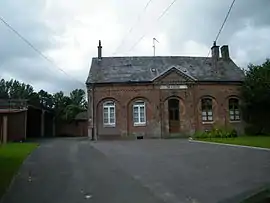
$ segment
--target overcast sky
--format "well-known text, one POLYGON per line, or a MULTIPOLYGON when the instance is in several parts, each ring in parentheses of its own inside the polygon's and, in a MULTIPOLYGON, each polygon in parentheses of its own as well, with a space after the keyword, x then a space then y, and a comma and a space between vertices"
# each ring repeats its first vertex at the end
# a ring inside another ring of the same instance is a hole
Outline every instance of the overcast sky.
MULTIPOLYGON (((0 0, 0 15, 12 26, 45 55, 49 57, 56 65, 64 70, 69 76, 60 71, 53 65, 42 58, 4 25, 0 21, 0 76, 6 79, 14 78, 32 85, 36 90, 43 89, 52 92, 63 90, 68 91, 74 88, 84 88, 84 84, 88 74, 92 56, 96 58, 98 39, 102 40, 103 56, 153 56, 152 40, 154 36, 160 42, 156 47, 156 55, 178 55, 207 56, 208 52, 230 6, 232 0, 178 0, 161 19, 157 20, 166 7, 170 5, 173 0, 152 0, 147 9, 142 12, 148 0, 37 0, 0 0), (137 46, 132 47, 144 34, 145 36, 137 46), (128 33, 132 27, 132 32, 128 33)), ((270 0, 236 0, 228 20, 218 41, 218 45, 228 44, 231 56, 239 66, 244 68, 250 63, 260 63, 270 56, 270 0)))

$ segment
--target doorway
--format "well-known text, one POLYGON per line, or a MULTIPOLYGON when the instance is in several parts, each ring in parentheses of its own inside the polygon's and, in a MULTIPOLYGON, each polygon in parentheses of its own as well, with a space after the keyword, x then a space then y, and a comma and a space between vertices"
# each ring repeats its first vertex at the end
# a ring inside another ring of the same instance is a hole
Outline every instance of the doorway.
POLYGON ((178 133, 180 130, 180 115, 179 100, 177 99, 169 99, 168 103, 169 119, 169 132, 172 133, 178 133))

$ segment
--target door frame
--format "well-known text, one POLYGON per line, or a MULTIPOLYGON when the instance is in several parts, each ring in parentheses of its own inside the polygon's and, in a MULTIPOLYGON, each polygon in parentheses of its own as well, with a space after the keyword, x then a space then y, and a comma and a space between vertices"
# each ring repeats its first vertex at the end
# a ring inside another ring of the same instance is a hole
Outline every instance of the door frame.
POLYGON ((180 106, 181 102, 179 98, 175 97, 172 97, 168 99, 168 109, 167 107, 168 115, 169 132, 170 134, 175 133, 180 133, 181 129, 180 123, 181 117, 180 119, 181 113, 181 111, 180 106), (177 102, 175 104, 171 103, 173 102, 177 102), (173 119, 170 118, 173 117, 173 119), (173 110, 173 114, 172 112, 173 110))

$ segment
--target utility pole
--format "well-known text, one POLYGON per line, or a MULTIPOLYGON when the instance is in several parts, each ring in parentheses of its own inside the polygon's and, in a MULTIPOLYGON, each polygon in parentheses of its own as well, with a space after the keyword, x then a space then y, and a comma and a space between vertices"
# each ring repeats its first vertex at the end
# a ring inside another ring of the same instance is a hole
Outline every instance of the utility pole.
POLYGON ((153 38, 153 51, 154 53, 153 53, 155 57, 155 50, 156 46, 155 47, 155 42, 159 42, 158 43, 160 42, 155 38, 153 38))

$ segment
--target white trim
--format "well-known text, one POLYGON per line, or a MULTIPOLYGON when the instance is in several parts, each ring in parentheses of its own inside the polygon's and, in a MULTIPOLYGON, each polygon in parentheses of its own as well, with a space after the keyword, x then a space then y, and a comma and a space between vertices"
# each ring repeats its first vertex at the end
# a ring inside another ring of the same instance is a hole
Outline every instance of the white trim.
POLYGON ((266 148, 258 147, 249 146, 241 145, 230 144, 222 143, 213 142, 201 141, 193 140, 189 140, 189 142, 201 143, 205 144, 209 144, 220 145, 234 147, 244 148, 253 149, 261 150, 270 151, 270 149, 266 148))
POLYGON ((160 89, 162 90, 173 89, 188 89, 188 86, 186 85, 160 85, 160 89))
POLYGON ((201 123, 203 124, 214 124, 214 121, 205 121, 203 122, 201 123))
POLYGON ((115 127, 116 119, 115 103, 116 102, 110 101, 108 101, 104 103, 103 106, 102 116, 103 120, 103 126, 108 127, 115 127), (104 110, 107 109, 108 113, 107 117, 108 121, 108 123, 105 123, 104 120, 104 110), (111 115, 110 116, 111 112, 111 111, 109 110, 113 109, 113 121, 115 121, 111 123, 111 119, 110 121, 111 115))
POLYGON ((233 123, 241 123, 241 120, 231 120, 228 122, 233 123))
POLYGON ((133 114, 133 125, 136 126, 145 126, 146 124, 146 106, 144 101, 137 101, 135 102, 134 102, 133 106, 132 110, 133 108, 132 116, 133 114), (135 122, 134 119, 134 108, 138 108, 138 122, 135 122), (144 122, 141 122, 141 110, 142 106, 144 110, 143 112, 144 118, 144 122), (139 104, 139 103, 143 103, 144 104, 139 104))

